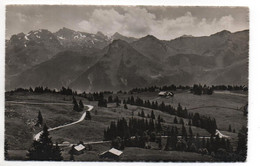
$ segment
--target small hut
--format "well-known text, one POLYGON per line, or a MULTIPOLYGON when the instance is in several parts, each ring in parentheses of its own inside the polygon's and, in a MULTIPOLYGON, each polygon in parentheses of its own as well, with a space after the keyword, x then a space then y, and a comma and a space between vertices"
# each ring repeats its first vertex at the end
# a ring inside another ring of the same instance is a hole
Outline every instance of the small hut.
POLYGON ((80 144, 76 146, 74 146, 74 154, 79 155, 79 154, 83 154, 85 149, 85 146, 81 144, 80 144))
POLYGON ((119 160, 119 159, 123 152, 114 148, 113 148, 109 150, 101 153, 99 156, 100 156, 100 158, 106 159, 119 160))

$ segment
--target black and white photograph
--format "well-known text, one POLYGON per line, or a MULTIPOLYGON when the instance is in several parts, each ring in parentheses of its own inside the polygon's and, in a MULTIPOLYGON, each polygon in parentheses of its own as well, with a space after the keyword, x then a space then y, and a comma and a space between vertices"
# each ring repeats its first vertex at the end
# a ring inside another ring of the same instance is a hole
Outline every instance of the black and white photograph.
POLYGON ((245 6, 194 6, 104 5, 27 5, 5 5, 5 14, 4 95, 4 161, 11 161, 107 162, 225 162, 246 162, 248 155, 248 126, 249 102, 248 98, 249 88, 249 21, 249 8, 245 6))

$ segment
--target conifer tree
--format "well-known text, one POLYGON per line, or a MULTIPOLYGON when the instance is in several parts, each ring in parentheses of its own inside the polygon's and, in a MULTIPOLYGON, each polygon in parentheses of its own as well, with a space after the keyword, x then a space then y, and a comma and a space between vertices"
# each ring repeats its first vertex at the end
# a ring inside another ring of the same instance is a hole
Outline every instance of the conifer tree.
POLYGON ((73 97, 73 110, 75 111, 79 111, 79 106, 74 96, 73 97))
POLYGON ((180 116, 182 115, 182 105, 181 107, 180 103, 178 103, 177 111, 177 115, 180 116))
POLYGON ((74 156, 74 149, 75 145, 73 145, 70 150, 69 152, 70 156, 70 160, 69 158, 70 161, 75 161, 74 156))
POLYGON ((168 136, 167 139, 166 143, 165 148, 164 150, 168 151, 169 150, 170 142, 170 136, 168 136))
POLYGON ((86 111, 86 114, 85 119, 87 120, 91 120, 91 116, 90 111, 86 111))
POLYGON ((41 112, 39 110, 38 114, 38 118, 37 121, 36 126, 42 126, 43 120, 43 118, 41 112))
POLYGON ((162 140, 161 135, 158 139, 158 148, 161 149, 162 149, 162 140))
POLYGON ((155 119, 154 111, 152 110, 151 114, 151 118, 154 119, 155 119))
POLYGON ((108 99, 108 103, 112 103, 113 101, 113 100, 112 96, 109 96, 108 99))
POLYGON ((82 111, 84 110, 84 105, 81 99, 79 102, 79 110, 82 111))
POLYGON ((187 133, 186 129, 184 125, 182 125, 182 134, 183 138, 187 139, 185 138, 187 138, 187 133))
POLYGON ((230 124, 228 130, 230 132, 232 132, 232 129, 230 124))
POLYGON ((184 121, 181 117, 180 122, 180 124, 184 125, 184 121))
POLYGON ((144 111, 142 109, 141 113, 141 117, 145 117, 144 111))
POLYGON ((176 115, 174 119, 174 124, 178 124, 178 119, 177 121, 176 115))
POLYGON ((32 146, 28 151, 27 157, 31 160, 49 161, 53 160, 54 161, 59 161, 63 160, 63 156, 62 158, 61 153, 59 146, 53 146, 53 143, 50 137, 49 136, 48 127, 47 129, 46 123, 43 128, 42 134, 40 136, 39 140, 34 140, 32 146))
POLYGON ((125 102, 124 107, 126 109, 128 109, 127 104, 125 102))
MULTIPOLYGON (((158 121, 156 128, 157 126, 157 131, 161 131, 162 129, 161 122, 159 118, 158 121)), ((158 118, 160 116, 159 114, 158 118)))
POLYGON ((120 104, 119 100, 116 100, 116 106, 119 107, 120 105, 120 104))
POLYGON ((191 128, 191 126, 189 126, 189 135, 192 140, 193 137, 193 132, 191 128))
POLYGON ((59 161, 63 160, 63 159, 60 148, 59 147, 57 141, 54 148, 53 147, 53 152, 54 160, 59 161))
POLYGON ((189 120, 188 125, 191 126, 192 124, 191 120, 189 120))

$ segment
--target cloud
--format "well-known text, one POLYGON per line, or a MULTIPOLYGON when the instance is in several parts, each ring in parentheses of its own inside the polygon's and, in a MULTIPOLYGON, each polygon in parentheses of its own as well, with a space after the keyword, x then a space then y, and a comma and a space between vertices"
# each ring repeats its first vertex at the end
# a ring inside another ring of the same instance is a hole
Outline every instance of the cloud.
POLYGON ((170 39, 178 37, 185 34, 198 36, 205 35, 209 35, 218 31, 225 29, 229 30, 234 28, 234 18, 230 15, 219 18, 220 19, 215 18, 208 20, 205 18, 198 18, 188 11, 183 15, 176 18, 171 18, 157 19, 155 14, 149 12, 144 8, 134 7, 136 8, 131 8, 125 7, 123 13, 120 13, 113 9, 95 9, 88 19, 83 20, 78 23, 78 27, 82 30, 92 33, 96 33, 97 31, 101 31, 108 35, 112 35, 113 33, 118 32, 124 35, 131 36, 140 37, 144 36, 148 34, 152 34, 161 39, 170 39))
POLYGON ((121 33, 125 35, 138 36, 145 34, 147 34, 151 32, 151 25, 154 21, 155 19, 155 15, 148 13, 145 9, 137 8, 124 8, 125 12, 124 14, 120 14, 116 11, 113 9, 106 10, 98 9, 94 10, 92 14, 88 20, 82 20, 82 21, 78 23, 79 28, 88 32, 92 33, 96 33, 97 31, 101 31, 109 35, 111 35, 116 32, 117 32, 121 33))
POLYGON ((95 33, 100 31, 109 36, 117 32, 127 36, 140 37, 150 34, 155 36, 160 39, 172 39, 184 35, 203 36, 212 34, 225 29, 233 32, 236 31, 248 28, 248 22, 245 22, 246 18, 240 18, 245 15, 245 13, 238 15, 239 11, 232 11, 236 9, 231 8, 227 10, 223 9, 221 14, 219 13, 220 9, 210 8, 187 8, 147 7, 112 6, 104 7, 55 7, 50 6, 46 7, 38 7, 37 9, 29 7, 18 7, 8 8, 7 13, 7 35, 11 35, 15 33, 24 32, 28 32, 31 30, 45 28, 53 32, 54 32, 63 27, 69 28, 90 33, 95 33))
POLYGON ((19 21, 23 23, 25 23, 27 20, 27 16, 21 13, 17 13, 16 16, 17 16, 19 21))

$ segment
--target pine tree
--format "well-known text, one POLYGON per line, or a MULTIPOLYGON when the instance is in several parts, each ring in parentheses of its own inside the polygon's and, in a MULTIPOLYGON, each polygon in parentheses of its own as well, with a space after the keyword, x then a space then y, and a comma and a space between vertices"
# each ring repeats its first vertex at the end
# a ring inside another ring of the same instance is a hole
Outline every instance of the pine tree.
POLYGON ((189 120, 188 125, 191 126, 192 124, 191 120, 189 120))
POLYGON ((69 158, 70 161, 75 161, 74 156, 74 149, 75 145, 73 145, 70 150, 69 152, 70 156, 70 160, 69 158))
POLYGON ((81 99, 79 102, 79 111, 83 111, 84 109, 84 105, 81 99))
POLYGON ((151 114, 151 118, 154 119, 155 119, 154 111, 152 110, 151 114))
POLYGON ((157 120, 159 122, 161 122, 161 118, 160 115, 158 115, 157 120))
POLYGON ((112 103, 113 101, 113 100, 112 96, 109 96, 108 99, 108 103, 112 103))
POLYGON ((62 158, 61 153, 59 146, 53 146, 53 144, 51 138, 50 139, 48 129, 46 125, 46 123, 43 128, 43 131, 41 135, 40 136, 39 140, 34 140, 34 141, 31 148, 28 151, 27 157, 31 160, 49 161, 53 160, 55 161, 59 161, 63 160, 63 156, 62 158))
POLYGON ((180 124, 184 125, 184 121, 181 117, 180 122, 180 124))
POLYGON ((144 111, 142 109, 141 113, 141 117, 145 117, 144 111))
POLYGON ((232 129, 230 124, 228 130, 230 132, 232 132, 232 129))
POLYGON ((161 131, 162 129, 161 122, 160 115, 158 115, 158 122, 156 127, 157 129, 157 131, 161 131))
POLYGON ((116 106, 119 107, 120 105, 120 104, 119 100, 116 100, 116 106))
POLYGON ((187 137, 187 133, 186 129, 184 125, 182 125, 182 137, 186 139, 187 137))
POLYGON ((176 115, 174 119, 174 124, 178 124, 178 119, 177 121, 176 115))
POLYGON ((191 126, 189 126, 189 133, 191 140, 193 137, 193 132, 191 128, 191 126))
POLYGON ((85 119, 87 120, 91 120, 91 116, 90 111, 86 111, 86 114, 85 119))
POLYGON ((178 103, 177 111, 177 115, 181 117, 182 117, 182 105, 181 107, 180 103, 178 103))
POLYGON ((77 102, 74 96, 73 97, 73 110, 75 111, 79 111, 79 107, 77 102))
POLYGON ((29 92, 33 92, 33 90, 30 86, 29 91, 29 92))
POLYGON ((54 148, 53 147, 53 152, 54 160, 59 161, 63 160, 63 159, 60 148, 59 147, 57 141, 54 148))
POLYGON ((164 150, 168 151, 169 150, 170 140, 170 136, 168 136, 167 139, 166 144, 164 150))
POLYGON ((38 119, 36 125, 37 126, 42 126, 43 120, 43 118, 41 112, 39 110, 38 115, 38 119))
POLYGON ((162 147, 162 142, 161 135, 158 140, 158 147, 161 151, 162 147))

